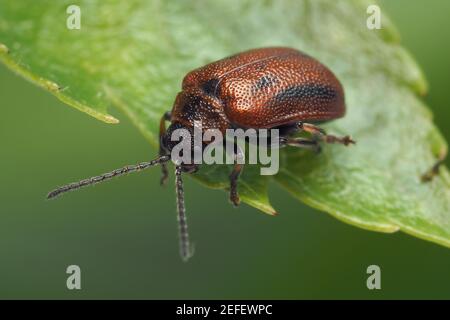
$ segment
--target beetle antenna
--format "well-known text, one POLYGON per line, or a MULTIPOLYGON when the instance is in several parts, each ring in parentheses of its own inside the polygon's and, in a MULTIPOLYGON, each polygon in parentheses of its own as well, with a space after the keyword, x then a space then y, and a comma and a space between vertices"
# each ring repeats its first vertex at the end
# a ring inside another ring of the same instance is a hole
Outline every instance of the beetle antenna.
POLYGON ((47 194, 47 199, 51 199, 56 197, 63 193, 79 189, 83 187, 95 184, 109 180, 115 177, 134 172, 143 170, 153 166, 167 162, 171 157, 168 155, 164 155, 148 162, 144 162, 134 165, 129 165, 119 169, 97 176, 82 180, 78 182, 71 183, 67 185, 59 187, 47 194))
POLYGON ((183 183, 181 175, 182 175, 182 170, 181 166, 176 166, 175 172, 176 182, 177 205, 178 217, 179 234, 180 246, 180 254, 183 261, 187 261, 191 257, 193 253, 191 250, 188 231, 187 221, 185 209, 183 183))

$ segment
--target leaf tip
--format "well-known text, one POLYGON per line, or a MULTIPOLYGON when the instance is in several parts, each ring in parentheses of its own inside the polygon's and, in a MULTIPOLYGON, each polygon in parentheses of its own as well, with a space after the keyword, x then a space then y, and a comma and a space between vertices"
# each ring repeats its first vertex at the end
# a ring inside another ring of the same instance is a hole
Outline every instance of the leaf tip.
POLYGON ((84 108, 79 110, 86 113, 95 118, 108 124, 116 124, 120 123, 120 120, 108 114, 104 113, 97 112, 92 109, 91 109, 88 107, 84 108))
POLYGON ((120 123, 120 120, 110 115, 104 115, 104 116, 103 120, 107 123, 112 124, 116 124, 120 123))
POLYGON ((5 54, 9 54, 10 51, 8 47, 2 43, 0 43, 0 53, 5 54))

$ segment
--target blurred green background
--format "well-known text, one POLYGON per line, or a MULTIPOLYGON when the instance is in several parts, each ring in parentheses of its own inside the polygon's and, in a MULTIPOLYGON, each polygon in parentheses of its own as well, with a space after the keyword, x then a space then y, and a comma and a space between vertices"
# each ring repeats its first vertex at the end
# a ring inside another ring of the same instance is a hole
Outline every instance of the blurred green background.
MULTIPOLYGON (((288 299, 319 298, 450 298, 450 250, 400 233, 384 234, 365 231, 342 223, 321 212, 303 206, 275 185, 271 185, 271 199, 281 216, 271 217, 245 205, 238 209, 232 208, 224 192, 206 189, 190 179, 186 179, 186 197, 191 237, 195 243, 196 255, 189 263, 182 263, 178 255, 178 245, 174 190, 171 184, 162 191, 159 186, 159 169, 152 170, 70 194, 56 201, 44 201, 46 193, 55 186, 153 157, 156 152, 123 115, 113 109, 113 114, 121 119, 121 125, 107 125, 64 105, 49 94, 14 75, 4 67, 0 65, 0 101, 2 108, 0 119, 1 154, 0 161, 0 298, 143 298, 147 299, 222 298, 288 299), (66 267, 72 264, 80 265, 82 272, 82 290, 69 291, 66 287, 66 267), (380 265, 382 274, 382 289, 371 291, 366 288, 366 267, 372 264, 380 265)), ((426 1, 388 0, 380 2, 400 30, 403 43, 413 54, 423 69, 430 83, 430 93, 425 99, 434 112, 436 121, 446 138, 450 141, 448 87, 450 83, 450 42, 445 40, 445 35, 450 32, 450 2, 439 0, 426 1)))

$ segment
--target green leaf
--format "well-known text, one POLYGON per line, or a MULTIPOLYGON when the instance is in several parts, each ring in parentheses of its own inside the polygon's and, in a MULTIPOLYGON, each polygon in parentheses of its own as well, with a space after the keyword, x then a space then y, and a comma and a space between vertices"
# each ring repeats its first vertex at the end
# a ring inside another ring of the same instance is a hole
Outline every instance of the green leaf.
MULTIPOLYGON (((10 1, 0 2, 0 59, 10 68, 48 90, 64 102, 105 122, 118 123, 117 119, 107 113, 111 104, 126 114, 155 147, 159 120, 163 112, 170 109, 184 75, 193 68, 249 48, 269 46, 288 46, 297 48, 317 58, 331 68, 342 82, 345 90, 348 110, 346 117, 325 125, 327 130, 336 134, 350 134, 358 141, 357 145, 346 148, 338 145, 326 145, 322 154, 316 155, 296 149, 283 150, 281 168, 275 179, 297 198, 346 222, 366 229, 387 232, 400 230, 450 247, 450 177, 446 168, 442 168, 439 176, 429 183, 421 183, 420 177, 447 149, 446 143, 432 122, 431 115, 418 96, 426 93, 426 83, 421 72, 409 54, 399 45, 397 33, 384 13, 382 30, 369 30, 366 26, 366 9, 373 1, 346 1, 268 0, 154 1, 142 0, 78 1, 81 11, 81 30, 66 29, 67 8, 73 1, 10 1)), ((239 186, 242 198, 247 203, 267 213, 275 213, 268 200, 267 187, 270 178, 259 175, 257 166, 247 166, 239 186)), ((208 186, 223 189, 228 187, 229 166, 204 166, 195 177, 208 186)))

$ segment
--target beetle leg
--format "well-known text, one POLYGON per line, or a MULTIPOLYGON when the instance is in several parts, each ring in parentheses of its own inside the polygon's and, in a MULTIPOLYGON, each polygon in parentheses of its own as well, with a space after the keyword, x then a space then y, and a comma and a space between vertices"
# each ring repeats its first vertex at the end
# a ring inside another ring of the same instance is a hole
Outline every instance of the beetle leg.
POLYGON ((280 145, 281 147, 286 146, 290 146, 302 148, 309 149, 313 150, 316 154, 321 152, 321 148, 319 143, 317 140, 313 140, 301 138, 291 138, 281 137, 280 140, 280 145))
POLYGON ((237 189, 237 184, 238 180, 243 168, 243 164, 235 164, 232 172, 230 175, 230 200, 233 204, 233 205, 237 207, 240 203, 240 199, 239 196, 237 189))
POLYGON ((352 140, 350 136, 339 137, 332 135, 328 135, 325 130, 319 127, 312 124, 306 123, 299 123, 299 129, 307 132, 310 133, 314 136, 327 143, 336 143, 343 144, 346 146, 350 144, 354 144, 357 143, 353 140, 352 140))
POLYGON ((242 151, 240 147, 236 144, 235 147, 234 162, 234 167, 229 177, 230 179, 230 200, 233 204, 233 205, 237 207, 239 205, 240 201, 239 195, 237 190, 238 180, 244 166, 244 156, 242 151))
MULTIPOLYGON (((160 121, 159 136, 159 155, 165 155, 166 153, 162 145, 162 141, 161 141, 166 131, 166 129, 165 122, 170 120, 171 115, 170 111, 166 112, 165 112, 160 121)), ((168 164, 164 163, 161 166, 162 174, 162 178, 161 176, 160 183, 161 185, 165 185, 167 182, 169 173, 168 172, 167 165, 168 164)))
POLYGON ((422 182, 428 182, 432 180, 435 176, 439 174, 439 170, 441 165, 444 163, 446 156, 446 152, 442 152, 439 157, 438 159, 429 170, 426 171, 421 177, 422 182))

